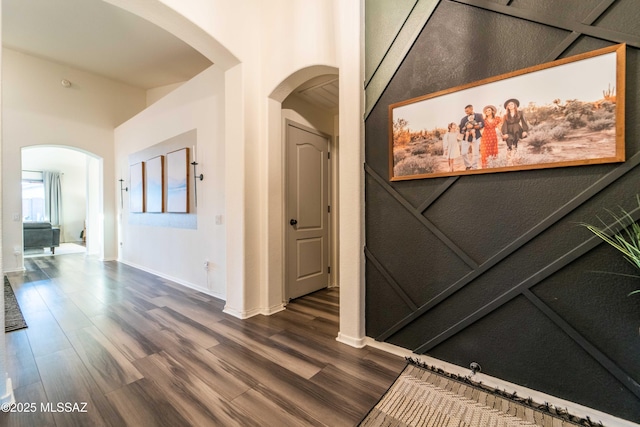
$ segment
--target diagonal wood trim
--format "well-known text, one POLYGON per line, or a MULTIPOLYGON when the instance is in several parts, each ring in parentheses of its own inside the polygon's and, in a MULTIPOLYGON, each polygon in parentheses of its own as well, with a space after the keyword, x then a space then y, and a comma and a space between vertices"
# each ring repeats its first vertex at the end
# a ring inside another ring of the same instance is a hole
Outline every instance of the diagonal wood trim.
MULTIPOLYGON (((554 50, 550 52, 545 61, 548 62, 558 59, 562 54, 567 49, 578 39, 581 34, 575 31, 572 31, 554 50)), ((591 25, 601 16, 605 13, 608 8, 617 0, 602 0, 581 23, 587 25, 591 25)))
POLYGON ((484 273, 560 220, 628 172, 640 164, 640 152, 636 154, 590 186, 528 231, 488 259, 477 268, 466 275, 424 304, 415 312, 402 319, 382 334, 375 338, 380 341, 384 341, 410 323, 484 273))
POLYGON ((523 293, 523 291, 529 289, 570 263, 582 256, 602 242, 598 237, 594 236, 554 261, 501 295, 495 299, 429 340, 422 345, 413 350, 414 353, 421 354, 426 352, 465 329, 523 293))
POLYGON ((607 11, 617 0, 602 0, 591 12, 582 22, 582 23, 587 25, 591 25, 607 11))
POLYGON ((577 22, 535 12, 531 10, 520 9, 510 6, 504 6, 488 0, 450 0, 458 3, 481 8, 513 17, 561 29, 591 36, 597 38, 617 43, 626 43, 631 46, 640 47, 640 37, 634 35, 592 26, 577 22))
POLYGON ((443 194, 458 180, 460 176, 454 176, 450 177, 434 192, 419 206, 415 209, 422 214, 430 206, 443 194))
POLYGON ((367 83, 365 93, 365 110, 364 119, 366 119, 372 110, 394 75, 428 20, 441 0, 419 0, 407 18, 403 26, 385 55, 384 59, 378 66, 376 70, 367 83))
MULTIPOLYGON (((594 248, 603 243, 601 239, 595 235, 590 238, 543 268, 500 296, 447 329, 414 350, 414 353, 424 353, 481 319, 521 294, 587 253, 594 248)), ((640 206, 629 213, 634 222, 640 220, 640 206)), ((615 229, 615 223, 610 226, 615 229)))
POLYGON ((564 332, 570 337, 611 374, 626 386, 636 397, 640 398, 640 385, 634 380, 623 370, 619 367, 607 356, 600 351, 566 321, 561 317, 546 304, 528 289, 522 292, 524 296, 540 310, 564 332))
POLYGON ((365 247, 365 256, 372 264, 382 275, 394 291, 405 303, 413 312, 418 308, 417 306, 389 273, 368 248, 365 247))
POLYGON ((419 211, 415 208, 401 195, 392 187, 369 166, 365 164, 365 172, 371 176, 376 182, 394 198, 410 213, 415 217, 430 231, 452 251, 466 264, 473 269, 477 268, 478 264, 430 221, 422 215, 422 211, 419 211))
POLYGON ((549 53, 544 62, 550 62, 555 60, 559 58, 562 54, 564 52, 579 38, 581 34, 573 31, 549 53))
MULTIPOLYGON (((610 7, 617 0, 602 0, 582 23, 566 20, 513 7, 510 0, 503 4, 486 0, 448 0, 485 9, 505 15, 562 29, 572 33, 548 55, 549 61, 557 58, 582 34, 617 43, 625 43, 631 46, 640 47, 640 37, 625 33, 594 27, 590 25, 610 7)), ((364 85, 366 94, 364 119, 366 120, 424 26, 441 0, 420 0, 415 6, 375 71, 364 85)))
POLYGON ((370 76, 365 78, 364 88, 366 89, 369 83, 380 67, 384 62, 387 55, 391 50, 396 40, 402 31, 404 27, 416 6, 419 0, 417 0, 411 8, 404 21, 392 39, 391 42, 384 53, 380 61, 373 71, 372 71, 370 76))

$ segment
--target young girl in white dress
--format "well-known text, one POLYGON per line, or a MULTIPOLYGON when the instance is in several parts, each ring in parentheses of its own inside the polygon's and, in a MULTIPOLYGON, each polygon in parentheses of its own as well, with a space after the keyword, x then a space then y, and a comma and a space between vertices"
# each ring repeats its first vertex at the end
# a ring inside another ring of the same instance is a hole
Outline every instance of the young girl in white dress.
POLYGON ((459 132, 457 123, 452 122, 448 126, 448 132, 444 134, 443 139, 443 151, 444 157, 448 159, 449 169, 450 172, 453 172, 454 168, 454 164, 455 160, 461 156, 460 145, 460 141, 462 138, 462 134, 459 132))

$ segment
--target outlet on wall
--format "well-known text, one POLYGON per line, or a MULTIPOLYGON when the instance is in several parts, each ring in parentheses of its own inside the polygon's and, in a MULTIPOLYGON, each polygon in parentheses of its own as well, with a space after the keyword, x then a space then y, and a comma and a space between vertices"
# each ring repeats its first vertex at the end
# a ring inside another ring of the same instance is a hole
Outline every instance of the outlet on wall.
POLYGON ((207 260, 205 260, 203 264, 203 268, 208 271, 209 269, 209 261, 207 260))

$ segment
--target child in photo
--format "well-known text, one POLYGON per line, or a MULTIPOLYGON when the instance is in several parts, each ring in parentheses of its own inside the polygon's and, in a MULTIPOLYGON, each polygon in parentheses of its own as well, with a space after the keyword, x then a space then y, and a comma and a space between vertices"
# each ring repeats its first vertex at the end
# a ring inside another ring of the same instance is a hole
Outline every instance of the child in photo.
POLYGON ((444 157, 448 159, 449 171, 453 173, 455 160, 461 156, 460 143, 461 138, 462 140, 462 135, 459 131, 457 123, 451 122, 448 126, 448 132, 444 134, 443 139, 443 153, 444 157))
POLYGON ((472 114, 468 116, 468 120, 465 126, 464 133, 464 140, 470 142, 474 141, 475 135, 475 128, 478 124, 478 122, 473 118, 476 117, 472 114))

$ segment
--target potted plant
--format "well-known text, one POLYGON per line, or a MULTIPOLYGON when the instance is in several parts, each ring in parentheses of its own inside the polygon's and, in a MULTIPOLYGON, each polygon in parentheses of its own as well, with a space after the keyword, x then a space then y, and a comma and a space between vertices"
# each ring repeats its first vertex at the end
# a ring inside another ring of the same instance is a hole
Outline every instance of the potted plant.
MULTIPOLYGON (((582 224, 595 235, 613 247, 623 254, 625 259, 631 263, 636 268, 640 271, 640 226, 627 211, 621 208, 621 214, 619 215, 609 210, 607 210, 610 215, 613 219, 618 231, 612 234, 612 227, 608 226, 601 220, 604 227, 600 227, 585 223, 582 224)), ((640 288, 628 294, 629 296, 635 294, 640 294, 640 288)), ((640 207, 640 195, 637 200, 640 207)), ((640 278, 640 276, 632 275, 630 276, 640 278)), ((623 274, 625 277, 630 275, 623 274)))

